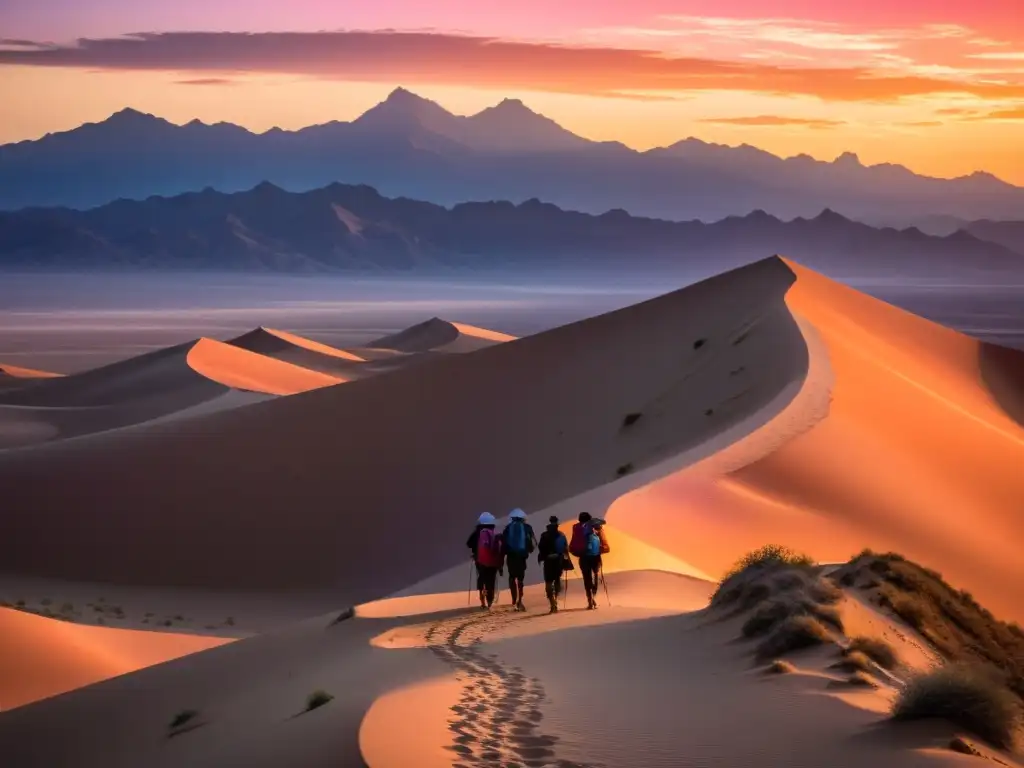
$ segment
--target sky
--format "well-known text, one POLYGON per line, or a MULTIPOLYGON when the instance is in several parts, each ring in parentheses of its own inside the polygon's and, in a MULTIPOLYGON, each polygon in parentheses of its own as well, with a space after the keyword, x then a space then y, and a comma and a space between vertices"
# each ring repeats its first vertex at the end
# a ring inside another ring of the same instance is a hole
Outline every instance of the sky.
POLYGON ((805 153, 826 160, 852 150, 866 163, 900 163, 927 175, 951 177, 983 170, 1024 186, 1024 8, 1021 0, 567 0, 379 0, 357 3, 317 0, 185 0, 157 3, 140 0, 0 0, 0 143, 28 139, 101 119, 127 106, 180 123, 230 121, 258 131, 353 119, 401 85, 459 114, 471 114, 510 96, 579 134, 596 140, 617 140, 639 149, 668 145, 689 136, 731 145, 749 143, 783 156, 805 153))

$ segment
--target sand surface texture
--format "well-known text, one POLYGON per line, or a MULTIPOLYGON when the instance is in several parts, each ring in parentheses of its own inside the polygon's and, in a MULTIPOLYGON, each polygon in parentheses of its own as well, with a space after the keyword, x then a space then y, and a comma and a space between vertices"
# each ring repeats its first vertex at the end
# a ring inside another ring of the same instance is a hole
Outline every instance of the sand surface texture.
MULTIPOLYGON (((1021 356, 954 334, 775 257, 626 309, 522 339, 436 319, 345 352, 263 328, 225 344, 204 340, 92 371, 4 392, 5 409, 101 409, 180 393, 177 405, 124 426, 0 451, 0 498, 5 499, 0 593, 26 595, 22 610, 0 609, 0 755, 13 766, 296 766, 596 768, 702 766, 969 766, 980 758, 948 749, 956 729, 942 722, 896 727, 885 718, 900 681, 938 658, 921 636, 850 592, 838 604, 847 633, 886 639, 898 653, 902 666, 857 687, 836 669, 836 644, 789 655, 785 674, 769 674, 739 635, 743 619, 707 606, 716 579, 741 553, 770 541, 803 549, 822 562, 843 561, 863 547, 897 550, 939 571, 1001 615, 1018 619, 1024 603, 1024 564, 1014 553, 1024 531, 1016 500, 1022 497, 1021 356), (568 525, 581 509, 608 516, 611 545, 597 611, 585 611, 582 584, 573 573, 556 614, 548 614, 536 561, 527 570, 526 613, 511 611, 505 578, 494 610, 479 609, 463 542, 480 510, 503 517, 512 507, 524 507, 539 535, 550 513, 568 525), (104 591, 125 606, 108 626, 91 626, 110 609, 40 616, 43 593, 57 601, 104 591), (243 394, 261 398, 218 409, 215 398, 243 394), (377 364, 374 376, 346 372, 377 364)), ((981 755, 1017 767, 1016 757, 979 746, 981 755)))

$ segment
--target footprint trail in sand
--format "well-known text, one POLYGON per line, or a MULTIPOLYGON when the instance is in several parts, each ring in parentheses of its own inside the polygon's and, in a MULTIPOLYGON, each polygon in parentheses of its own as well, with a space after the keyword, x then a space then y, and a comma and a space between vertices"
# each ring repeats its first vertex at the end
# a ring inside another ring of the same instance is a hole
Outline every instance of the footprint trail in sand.
POLYGON ((525 674, 519 667, 506 667, 496 655, 485 654, 475 648, 485 635, 507 624, 531 617, 506 611, 460 616, 439 621, 430 627, 426 636, 428 647, 439 659, 457 669, 465 688, 458 704, 452 707, 453 717, 448 721, 454 742, 447 748, 454 753, 452 768, 599 768, 597 766, 557 758, 558 737, 544 734, 541 728, 544 717, 540 707, 547 699, 542 682, 525 674))

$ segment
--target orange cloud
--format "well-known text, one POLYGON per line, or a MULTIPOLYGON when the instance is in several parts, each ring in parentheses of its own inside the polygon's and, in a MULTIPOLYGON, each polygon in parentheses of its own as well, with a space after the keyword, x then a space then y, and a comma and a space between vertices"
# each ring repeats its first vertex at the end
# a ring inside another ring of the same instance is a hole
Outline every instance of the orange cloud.
POLYGON ((769 115, 723 118, 705 118, 699 122, 727 125, 758 127, 793 126, 820 129, 831 128, 844 125, 846 121, 823 119, 810 119, 769 115))
POLYGON ((651 50, 561 45, 427 32, 340 32, 304 33, 151 33, 104 39, 81 39, 74 45, 39 44, 17 50, 0 50, 0 64, 200 73, 281 73, 351 81, 449 84, 480 87, 610 96, 653 95, 692 91, 738 91, 810 96, 825 100, 892 102, 905 97, 955 93, 990 99, 1024 99, 1024 84, 906 74, 891 77, 871 67, 787 67, 751 61, 741 62, 693 57, 674 57, 651 50))

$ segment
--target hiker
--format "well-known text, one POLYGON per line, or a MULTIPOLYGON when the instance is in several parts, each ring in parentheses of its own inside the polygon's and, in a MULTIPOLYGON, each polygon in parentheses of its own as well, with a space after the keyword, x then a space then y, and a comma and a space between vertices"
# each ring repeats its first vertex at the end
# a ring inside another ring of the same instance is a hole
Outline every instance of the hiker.
POLYGON ((497 575, 503 571, 502 547, 501 538, 495 529, 496 520, 492 514, 485 512, 479 516, 476 527, 467 540, 466 545, 471 551, 477 574, 477 585, 481 608, 490 609, 495 599, 495 584, 497 575))
POLYGON ((546 596, 549 601, 550 613, 558 612, 558 597, 561 592, 563 571, 574 569, 568 557, 568 543, 565 535, 558 528, 559 522, 557 516, 552 515, 546 528, 542 533, 537 547, 538 553, 538 560, 542 565, 546 596))
POLYGON ((533 529, 525 520, 526 515, 522 510, 517 508, 510 513, 508 523, 501 534, 502 546, 509 577, 509 585, 514 611, 526 611, 523 601, 524 581, 528 558, 537 545, 533 529))
POLYGON ((603 530, 602 521, 594 518, 587 512, 582 512, 578 517, 578 522, 573 526, 569 549, 571 554, 578 558, 588 604, 588 610, 597 609, 596 597, 602 564, 601 555, 610 551, 603 530))

